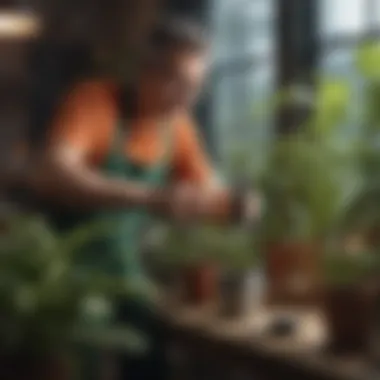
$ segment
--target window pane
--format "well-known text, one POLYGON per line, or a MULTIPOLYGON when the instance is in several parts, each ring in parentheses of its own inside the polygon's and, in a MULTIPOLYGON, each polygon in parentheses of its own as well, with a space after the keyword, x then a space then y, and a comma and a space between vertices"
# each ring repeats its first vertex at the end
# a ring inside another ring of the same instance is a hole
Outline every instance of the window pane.
POLYGON ((271 123, 268 116, 254 114, 258 108, 263 109, 263 105, 273 92, 274 70, 273 63, 274 41, 273 24, 275 12, 275 0, 214 0, 214 23, 215 27, 214 48, 214 63, 222 68, 228 61, 229 70, 218 70, 214 95, 213 119, 218 146, 223 160, 228 160, 231 151, 234 151, 237 146, 255 154, 255 163, 260 152, 254 148, 256 145, 265 150, 264 140, 268 138, 271 123))
POLYGON ((221 59, 226 59, 231 57, 231 55, 241 55, 242 52, 250 52, 256 54, 271 54, 273 47, 272 25, 273 13, 273 0, 227 0, 220 2, 215 1, 214 6, 214 19, 215 31, 214 40, 215 56, 221 59))
POLYGON ((355 59, 357 48, 356 46, 350 46, 352 47, 338 48, 333 51, 327 51, 322 55, 321 66, 322 77, 343 80, 350 86, 350 101, 347 118, 343 124, 338 130, 339 136, 349 138, 355 136, 359 131, 360 119, 360 114, 362 106, 361 100, 363 97, 363 81, 356 68, 355 59))
POLYGON ((366 0, 320 0, 321 4, 320 13, 320 21, 321 19, 320 32, 323 37, 327 37, 335 34, 360 33, 365 31, 367 26, 368 20, 366 19, 367 15, 367 4, 366 0))
POLYGON ((265 147, 264 143, 267 141, 271 130, 271 121, 269 117, 269 113, 264 111, 273 92, 274 70, 272 65, 264 65, 259 67, 255 67, 247 72, 223 77, 216 89, 214 108, 214 118, 218 143, 223 157, 228 159, 229 152, 237 146, 246 147, 257 158, 265 147))
POLYGON ((372 25, 378 28, 380 28, 380 0, 372 0, 372 7, 371 11, 372 17, 372 25))

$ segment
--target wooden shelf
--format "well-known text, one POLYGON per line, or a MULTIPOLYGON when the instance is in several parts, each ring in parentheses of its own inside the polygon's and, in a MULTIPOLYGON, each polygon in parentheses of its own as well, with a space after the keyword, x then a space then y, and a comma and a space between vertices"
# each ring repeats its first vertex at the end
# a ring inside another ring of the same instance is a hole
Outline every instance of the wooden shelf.
MULTIPOLYGON (((360 380, 377 378, 374 374, 369 362, 363 357, 335 357, 328 354, 325 349, 327 345, 327 337, 325 325, 322 317, 317 311, 309 310, 295 312, 283 309, 260 310, 243 319, 229 322, 217 317, 214 308, 204 309, 197 309, 186 307, 166 307, 162 308, 165 319, 179 337, 187 341, 191 340, 193 345, 200 347, 208 346, 210 350, 224 350, 230 357, 235 356, 243 358, 259 367, 265 367, 268 373, 283 371, 283 378, 287 378, 285 374, 290 373, 298 379, 329 380, 360 380), (291 314, 298 322, 297 333, 289 338, 274 338, 269 335, 266 328, 272 319, 284 313, 287 315, 291 314)), ((217 359, 222 363, 224 359, 217 359)))

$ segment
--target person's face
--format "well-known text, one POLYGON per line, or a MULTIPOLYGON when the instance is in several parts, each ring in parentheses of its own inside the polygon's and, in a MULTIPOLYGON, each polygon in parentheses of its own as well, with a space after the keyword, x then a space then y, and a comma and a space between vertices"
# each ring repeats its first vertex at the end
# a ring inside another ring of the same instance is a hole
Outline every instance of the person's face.
POLYGON ((177 51, 168 54, 164 57, 160 59, 157 65, 149 67, 143 74, 140 90, 144 100, 154 108, 163 111, 171 111, 177 109, 191 106, 201 89, 207 66, 206 58, 204 52, 182 51, 177 51))

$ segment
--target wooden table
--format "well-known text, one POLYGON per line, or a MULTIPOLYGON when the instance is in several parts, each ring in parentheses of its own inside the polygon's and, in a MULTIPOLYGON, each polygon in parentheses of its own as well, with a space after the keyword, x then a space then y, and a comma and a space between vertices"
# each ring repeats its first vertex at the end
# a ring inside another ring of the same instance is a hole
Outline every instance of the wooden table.
POLYGON ((178 354, 179 347, 184 351, 187 358, 191 357, 191 363, 188 362, 187 373, 196 362, 202 367, 206 374, 202 375, 202 369, 188 378, 228 380, 243 379, 273 380, 286 378, 297 380, 375 380, 380 379, 380 371, 376 373, 367 359, 359 357, 345 357, 338 358, 328 354, 326 350, 327 337, 325 325, 322 317, 317 311, 307 310, 290 311, 277 309, 257 311, 244 319, 229 321, 219 318, 212 307, 204 309, 166 305, 163 309, 163 314, 174 335, 177 342, 176 349, 178 354), (298 322, 297 332, 290 338, 278 338, 271 336, 268 332, 267 327, 273 319, 282 314, 291 314, 298 322))

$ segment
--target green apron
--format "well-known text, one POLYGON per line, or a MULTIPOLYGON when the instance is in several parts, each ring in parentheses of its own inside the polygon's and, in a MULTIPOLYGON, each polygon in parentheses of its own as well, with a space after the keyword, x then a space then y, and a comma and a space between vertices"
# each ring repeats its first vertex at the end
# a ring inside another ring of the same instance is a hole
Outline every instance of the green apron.
MULTIPOLYGON (((85 215, 61 215, 53 221, 59 230, 67 230, 86 223, 95 224, 99 221, 112 224, 112 229, 107 234, 95 239, 81 252, 78 264, 81 271, 97 271, 104 274, 121 277, 129 284, 139 283, 144 280, 144 275, 140 261, 140 247, 142 230, 149 219, 149 215, 142 209, 137 206, 127 210, 124 209, 94 213, 85 215)), ((128 379, 165 379, 167 370, 164 352, 165 333, 148 300, 149 299, 134 299, 121 300, 115 304, 117 322, 124 322, 142 332, 144 336, 148 336, 149 353, 144 358, 124 357, 122 366, 125 367, 122 371, 128 379)), ((164 154, 160 162, 150 167, 142 167, 134 163, 126 157, 124 149, 128 131, 126 127, 122 122, 118 122, 110 150, 101 170, 105 175, 119 179, 123 178, 152 186, 161 186, 167 181, 170 167, 172 147, 172 132, 171 123, 166 123, 161 128, 162 143, 166 145, 164 154)), ((85 360, 86 368, 84 377, 90 380, 96 379, 98 371, 96 353, 92 352, 87 358, 91 356, 92 360, 85 360)))
MULTIPOLYGON (((140 252, 141 235, 150 218, 147 212, 140 207, 134 207, 127 210, 123 209, 96 213, 89 218, 96 225, 98 220, 100 225, 104 224, 108 229, 106 235, 100 234, 101 237, 93 241, 85 254, 82 254, 79 264, 87 270, 93 270, 124 278, 130 283, 145 279, 140 262, 140 252)), ((136 164, 126 157, 124 149, 128 131, 119 122, 108 156, 100 170, 109 177, 134 181, 148 185, 152 187, 161 186, 167 181, 171 159, 171 126, 168 122, 161 126, 161 139, 165 147, 164 154, 158 163, 149 167, 145 167, 136 164)))

